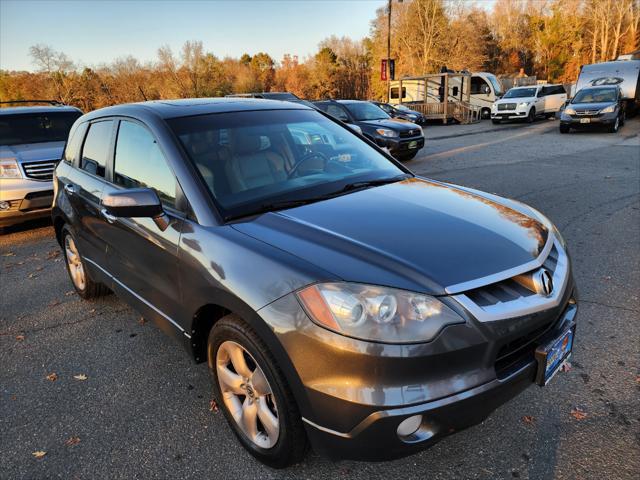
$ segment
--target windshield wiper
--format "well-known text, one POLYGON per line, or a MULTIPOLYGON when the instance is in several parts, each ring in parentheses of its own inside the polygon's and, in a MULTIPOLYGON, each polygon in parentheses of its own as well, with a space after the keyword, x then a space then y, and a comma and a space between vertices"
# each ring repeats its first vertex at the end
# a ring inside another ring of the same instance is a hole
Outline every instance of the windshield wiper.
POLYGON ((254 209, 248 212, 235 215, 229 215, 224 218, 228 220, 274 211, 292 208, 336 197, 348 192, 356 190, 393 183, 412 177, 410 174, 402 174, 393 177, 349 183, 344 186, 340 190, 317 196, 298 199, 287 200, 265 203, 254 209))

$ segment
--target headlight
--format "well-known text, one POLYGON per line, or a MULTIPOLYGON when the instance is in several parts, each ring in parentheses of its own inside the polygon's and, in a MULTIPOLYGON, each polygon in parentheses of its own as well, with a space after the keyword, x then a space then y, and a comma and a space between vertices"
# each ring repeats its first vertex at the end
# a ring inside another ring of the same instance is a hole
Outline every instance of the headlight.
POLYGON ((575 115, 576 113, 575 109, 571 107, 567 107, 566 109, 565 107, 564 113, 565 113, 569 115, 575 115))
POLYGON ((0 161, 0 178, 10 179, 22 178, 22 175, 18 166, 17 162, 15 158, 2 158, 0 161))
POLYGON ((531 103, 529 102, 522 102, 518 104, 518 108, 525 108, 531 103))
POLYGON ((437 299, 430 296, 391 288, 351 283, 326 283, 313 285, 297 292, 297 296, 312 320, 320 325, 343 335, 360 339, 388 343, 417 343, 432 340, 445 325, 465 322, 460 316, 437 299))
POLYGON ((607 107, 599 111, 601 112, 598 112, 603 114, 606 113, 612 113, 615 111, 616 107, 616 105, 611 105, 607 107))
POLYGON ((376 132, 382 136, 387 137, 396 137, 398 136, 397 132, 394 131, 389 129, 379 128, 381 129, 376 129, 376 132))

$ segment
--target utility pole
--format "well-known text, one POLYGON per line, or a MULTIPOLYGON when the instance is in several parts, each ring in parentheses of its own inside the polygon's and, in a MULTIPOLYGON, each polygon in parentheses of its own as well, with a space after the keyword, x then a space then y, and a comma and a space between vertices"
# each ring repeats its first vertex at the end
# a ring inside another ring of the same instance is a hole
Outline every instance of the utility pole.
POLYGON ((391 80, 390 75, 391 71, 390 70, 390 63, 391 57, 390 59, 391 49, 391 26, 392 4, 392 0, 388 0, 388 19, 387 52, 387 103, 390 103, 391 98, 390 93, 391 86, 390 84, 391 80))

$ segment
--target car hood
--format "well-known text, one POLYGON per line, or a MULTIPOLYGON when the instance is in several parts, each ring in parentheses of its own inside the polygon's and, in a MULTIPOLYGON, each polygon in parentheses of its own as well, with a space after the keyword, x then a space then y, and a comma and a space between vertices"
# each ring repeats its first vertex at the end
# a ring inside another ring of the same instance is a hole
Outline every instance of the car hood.
POLYGON ((411 178, 400 182, 364 190, 284 211, 266 213, 248 222, 235 223, 233 228, 314 264, 346 281, 383 285, 434 294, 444 294, 447 287, 493 274, 518 266, 537 258, 544 247, 549 233, 546 227, 534 218, 501 203, 459 188, 418 178, 411 178))
POLYGON ((0 158, 16 158, 18 162, 28 162, 44 160, 57 160, 61 159, 65 144, 62 140, 61 142, 49 142, 25 144, 7 146, 5 145, 0 146, 0 158))
POLYGON ((398 131, 411 130, 418 128, 419 130, 420 128, 419 126, 411 122, 398 118, 393 119, 381 119, 375 120, 359 121, 358 123, 369 125, 376 127, 380 127, 393 129, 398 131))
POLYGON ((496 104, 515 103, 531 102, 535 102, 536 101, 536 97, 521 97, 517 98, 503 98, 495 101, 496 104))
POLYGON ((572 108, 579 110, 600 110, 612 105, 616 105, 616 102, 601 102, 599 103, 571 103, 569 106, 572 108))

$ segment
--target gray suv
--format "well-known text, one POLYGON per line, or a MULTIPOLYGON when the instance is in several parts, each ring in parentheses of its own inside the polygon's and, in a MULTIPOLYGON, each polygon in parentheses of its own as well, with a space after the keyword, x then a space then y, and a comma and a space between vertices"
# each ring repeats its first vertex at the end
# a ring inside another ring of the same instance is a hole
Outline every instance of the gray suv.
MULTIPOLYGON (((49 217, 53 198, 53 189, 52 178, 54 169, 61 157, 71 126, 82 113, 79 109, 61 105, 55 102, 50 106, 28 106, 0 108, 0 228, 40 217, 49 217)), ((34 103, 21 101, 4 103, 34 103)))
POLYGON ((522 203, 416 176, 380 148, 330 116, 300 104, 256 99, 200 99, 150 102, 106 108, 84 115, 74 124, 63 160, 57 167, 53 220, 73 286, 83 299, 113 291, 183 345, 196 362, 208 362, 215 398, 240 442, 259 460, 279 468, 300 460, 308 443, 329 457, 379 460, 403 456, 427 447, 451 433, 480 422, 496 408, 532 384, 546 385, 572 352, 577 306, 569 256, 560 232, 542 214, 522 203))

